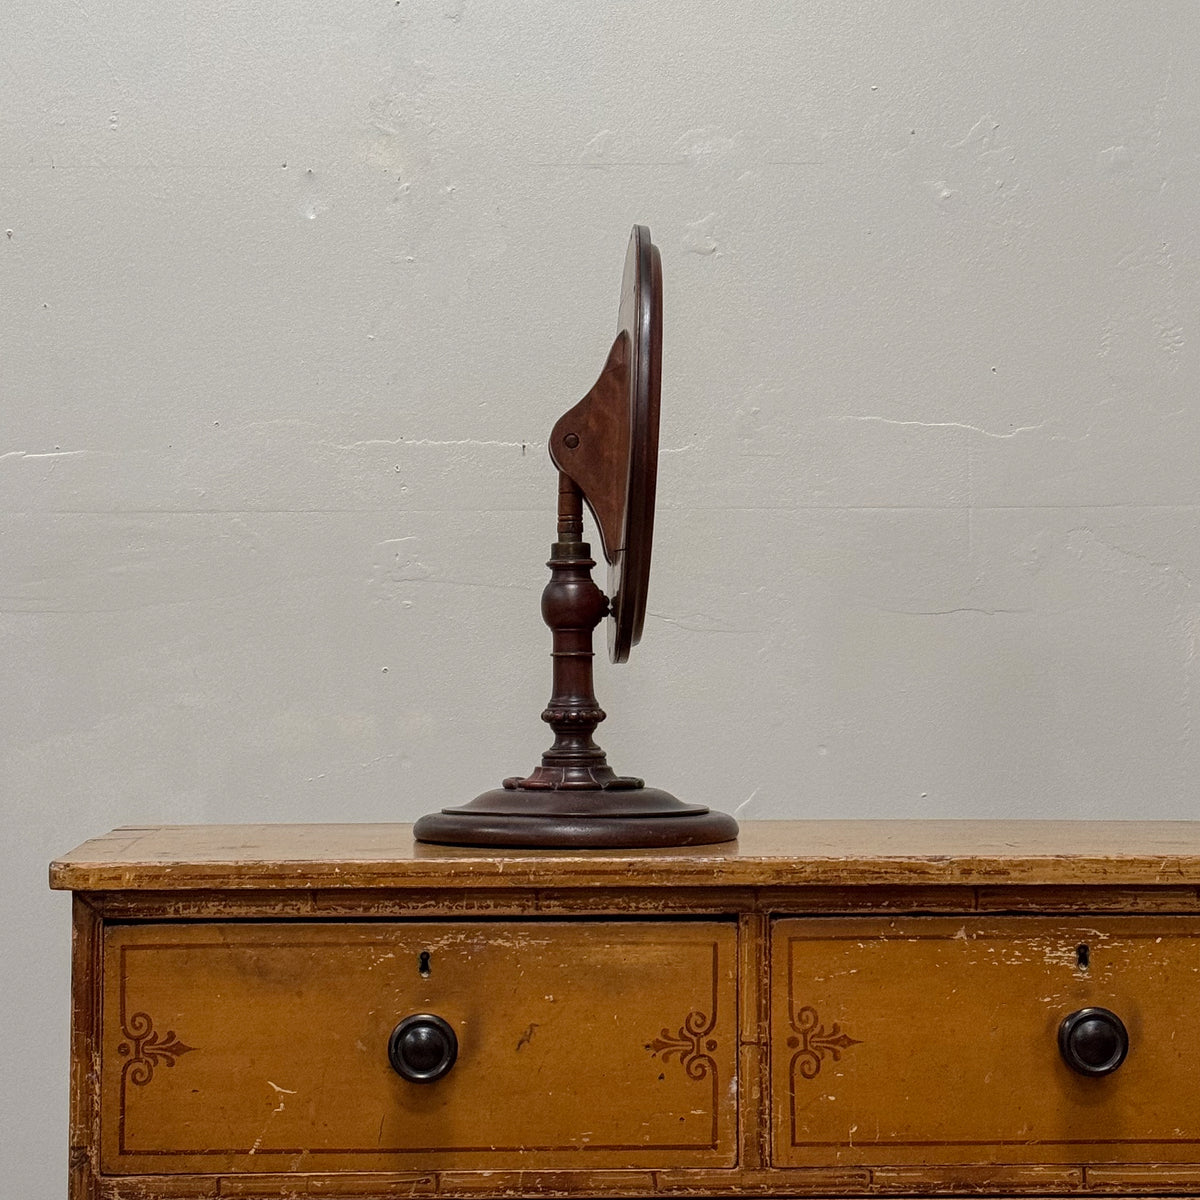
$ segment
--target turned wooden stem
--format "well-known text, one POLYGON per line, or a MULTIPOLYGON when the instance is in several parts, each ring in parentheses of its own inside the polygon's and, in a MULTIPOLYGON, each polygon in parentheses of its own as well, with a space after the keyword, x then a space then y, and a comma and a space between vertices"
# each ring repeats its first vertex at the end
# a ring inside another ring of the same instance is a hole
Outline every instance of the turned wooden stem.
POLYGON ((532 790, 619 788, 641 787, 641 780, 618 777, 607 764, 605 753, 593 740, 594 729, 606 718, 593 692, 593 631, 608 612, 608 600, 592 578, 593 560, 589 544, 582 540, 583 501, 581 491, 565 473, 559 476, 557 541, 553 544, 548 564, 552 575, 542 594, 541 613, 552 634, 552 696, 542 715, 555 734, 554 744, 543 754, 541 765, 528 777, 505 780, 505 786, 532 790))
POLYGON ((556 547, 565 544, 578 544, 584 547, 584 555, 590 554, 590 548, 583 540, 583 524, 582 520, 583 506, 582 493, 576 484, 564 473, 559 473, 557 541, 556 547))

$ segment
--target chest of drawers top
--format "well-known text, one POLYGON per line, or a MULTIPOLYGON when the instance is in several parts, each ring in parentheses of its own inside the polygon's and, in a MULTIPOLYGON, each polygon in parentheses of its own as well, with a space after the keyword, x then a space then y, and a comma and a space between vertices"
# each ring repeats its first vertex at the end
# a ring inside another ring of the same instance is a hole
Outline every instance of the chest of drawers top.
POLYGON ((747 821, 737 842, 707 847, 606 851, 478 850, 415 844, 409 824, 309 824, 156 826, 120 828, 84 844, 50 864, 52 888, 86 892, 223 890, 400 889, 512 890, 526 888, 585 890, 628 887, 754 889, 794 886, 836 887, 911 887, 1076 886, 1128 888, 1195 887, 1200 885, 1200 822, 896 820, 747 821))

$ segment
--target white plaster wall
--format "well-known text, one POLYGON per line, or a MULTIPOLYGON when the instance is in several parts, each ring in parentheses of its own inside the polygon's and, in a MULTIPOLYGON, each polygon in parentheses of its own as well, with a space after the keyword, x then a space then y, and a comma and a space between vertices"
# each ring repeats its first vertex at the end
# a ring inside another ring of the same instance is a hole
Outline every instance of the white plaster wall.
POLYGON ((556 487, 543 445, 552 420, 591 385, 611 335, 628 226, 648 222, 663 252, 667 309, 657 561, 645 641, 625 668, 599 667, 603 743, 617 769, 748 818, 788 816, 1193 817, 1200 752, 1197 315, 1200 298, 1200 5, 1176 2, 1016 3, 672 0, 656 4, 379 0, 7 0, 0 36, 0 600, 6 1086, 1 1089, 5 1186, 25 1200, 63 1196, 66 1149, 68 901, 43 885, 51 856, 122 822, 408 820, 530 768, 549 738, 537 717, 548 692, 547 637, 537 613, 556 487))

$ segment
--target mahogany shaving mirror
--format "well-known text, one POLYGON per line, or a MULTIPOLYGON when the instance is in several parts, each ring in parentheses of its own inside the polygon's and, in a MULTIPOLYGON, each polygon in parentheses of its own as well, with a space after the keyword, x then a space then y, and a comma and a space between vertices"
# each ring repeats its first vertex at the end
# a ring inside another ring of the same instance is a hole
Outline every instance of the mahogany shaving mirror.
POLYGON ((651 557, 658 451, 662 329, 662 275, 660 255, 645 226, 634 226, 626 254, 617 332, 601 374, 587 395, 556 422, 549 440, 550 456, 559 473, 557 537, 548 564, 552 575, 542 594, 541 612, 552 633, 553 693, 542 717, 552 728, 555 740, 531 775, 511 778, 467 804, 425 816, 414 826, 417 840, 452 845, 527 847, 660 847, 716 843, 735 839, 739 828, 730 816, 687 803, 634 777, 616 775, 592 735, 605 716, 593 692, 593 632, 607 616, 609 656, 614 663, 624 662, 643 631, 651 557), (593 580, 590 545, 583 540, 583 504, 592 512, 609 569, 607 598, 593 580))

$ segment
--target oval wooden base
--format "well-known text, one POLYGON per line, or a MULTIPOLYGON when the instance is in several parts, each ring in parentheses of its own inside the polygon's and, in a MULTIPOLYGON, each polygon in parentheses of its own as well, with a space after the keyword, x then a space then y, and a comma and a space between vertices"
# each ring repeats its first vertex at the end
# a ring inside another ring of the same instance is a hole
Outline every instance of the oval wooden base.
POLYGON ((701 806, 687 805, 659 789, 643 788, 623 792, 572 790, 532 792, 500 788, 484 793, 469 804, 421 817, 413 829, 417 841, 448 845, 541 848, 642 848, 705 845, 735 840, 739 829, 732 817, 701 806))

